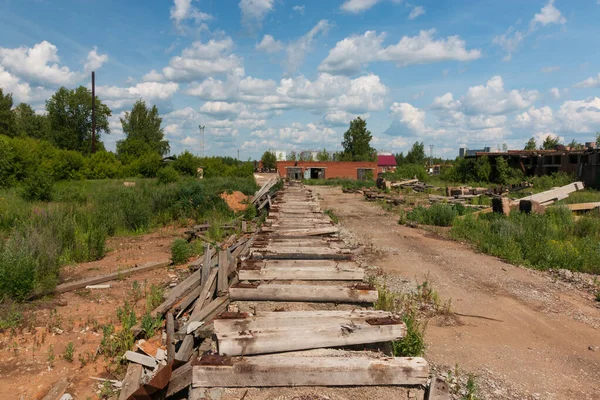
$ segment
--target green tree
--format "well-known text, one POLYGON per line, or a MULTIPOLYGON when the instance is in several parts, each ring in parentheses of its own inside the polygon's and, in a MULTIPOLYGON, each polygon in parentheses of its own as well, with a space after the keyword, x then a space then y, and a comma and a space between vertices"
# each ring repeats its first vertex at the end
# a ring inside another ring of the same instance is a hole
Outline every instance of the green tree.
POLYGON ((556 147, 560 142, 558 137, 550 135, 548 135, 544 140, 541 149, 546 150, 554 150, 556 147))
POLYGON ((38 139, 47 140, 49 133, 48 118, 45 116, 36 114, 32 107, 28 104, 24 103, 20 103, 14 110, 16 122, 16 136, 27 137, 38 139))
POLYGON ((268 150, 262 155, 261 159, 264 168, 268 169, 272 169, 276 168, 276 166, 277 160, 274 152, 268 150))
POLYGON ((405 158, 406 163, 412 164, 425 165, 425 158, 424 143, 416 141, 413 145, 411 149, 407 154, 405 158))
POLYGON ((297 153, 295 151, 291 151, 287 156, 287 161, 296 161, 297 159, 297 153))
POLYGON ((317 153, 317 161, 324 162, 332 160, 330 155, 325 148, 323 150, 317 153))
POLYGON ((0 87, 0 135, 5 135, 11 137, 16 134, 16 124, 14 111, 12 109, 13 105, 13 101, 12 94, 8 93, 3 95, 3 91, 0 87))
POLYGON ((200 158, 186 150, 177 157, 173 163, 173 168, 181 174, 195 177, 198 173, 198 168, 200 168, 202 163, 200 158))
POLYGON ((474 173, 477 180, 481 182, 489 182, 491 173, 492 172, 492 168, 487 156, 482 156, 477 158, 474 168, 474 173))
POLYGON ((342 160, 349 161, 374 161, 376 158, 376 150, 369 145, 372 139, 372 133, 367 128, 367 122, 358 116, 357 118, 350 122, 349 129, 344 134, 344 139, 342 143, 344 150, 342 156, 342 160))
POLYGON ((128 157, 138 158, 142 155, 151 152, 157 153, 162 156, 166 155, 170 149, 169 142, 164 139, 164 132, 161 126, 162 120, 159 116, 158 108, 153 104, 152 108, 148 108, 143 100, 137 100, 131 111, 126 112, 124 117, 120 119, 126 138, 117 143, 117 154, 119 158, 128 157))
MULTIPOLYGON (((76 150, 88 155, 92 149, 92 101, 91 90, 81 86, 72 90, 62 87, 45 103, 51 131, 50 138, 51 142, 61 149, 76 150)), ((100 151, 104 149, 101 139, 101 132, 110 133, 108 118, 111 114, 111 110, 96 97, 96 149, 100 151)))
POLYGON ((406 161, 403 152, 402 152, 395 154, 395 158, 396 160, 397 166, 403 165, 406 161))
POLYGON ((583 148, 583 146, 582 144, 577 142, 574 138, 569 144, 568 146, 572 148, 570 149, 579 149, 583 148))
POLYGON ((537 145, 535 140, 533 137, 529 139, 524 148, 524 150, 527 150, 532 151, 537 149, 537 145))

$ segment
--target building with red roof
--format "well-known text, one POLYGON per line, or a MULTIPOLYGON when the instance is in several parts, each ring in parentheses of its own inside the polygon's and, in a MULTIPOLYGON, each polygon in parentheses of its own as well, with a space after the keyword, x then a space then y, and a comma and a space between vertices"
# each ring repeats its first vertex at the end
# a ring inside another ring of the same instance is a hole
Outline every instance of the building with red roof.
POLYGON ((391 172, 396 170, 397 165, 395 156, 391 155, 378 155, 377 158, 378 168, 378 172, 391 172))

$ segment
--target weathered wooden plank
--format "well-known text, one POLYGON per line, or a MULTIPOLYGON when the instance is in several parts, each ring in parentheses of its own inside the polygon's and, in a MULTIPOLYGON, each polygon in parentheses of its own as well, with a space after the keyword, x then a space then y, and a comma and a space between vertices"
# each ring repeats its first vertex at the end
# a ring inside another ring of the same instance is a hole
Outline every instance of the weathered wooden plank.
POLYGON ((173 371, 167 388, 166 397, 169 397, 175 394, 188 387, 192 385, 192 367, 191 362, 188 362, 173 371))
POLYGON ((438 376, 433 376, 427 394, 426 400, 450 400, 449 385, 445 380, 438 376))
POLYGON ((269 252, 260 252, 256 251, 251 254, 254 259, 275 260, 344 260, 348 261, 353 259, 352 254, 324 254, 304 253, 300 252, 292 253, 280 253, 276 254, 269 252))
POLYGON ((196 365, 192 367, 193 372, 192 387, 262 387, 303 386, 362 386, 385 385, 422 385, 427 383, 429 367, 425 359, 419 357, 409 358, 386 358, 378 359, 358 356, 354 357, 304 357, 279 355, 269 356, 247 357, 240 359, 235 359, 232 366, 196 365))
POLYGON ((66 390, 69 384, 68 379, 64 377, 54 384, 47 393, 42 400, 59 400, 62 396, 66 390))
POLYGON ((238 272, 240 280, 321 280, 329 281, 340 280, 351 280, 362 281, 364 278, 364 270, 359 268, 347 269, 339 269, 335 267, 285 267, 281 268, 275 267, 268 267, 258 270, 248 270, 242 269, 238 272))
POLYGON ((214 314, 216 310, 221 310, 226 308, 230 301, 229 297, 225 296, 224 297, 220 297, 212 301, 202 308, 196 313, 196 309, 190 317, 188 321, 179 331, 179 333, 187 333, 187 328, 190 323, 194 321, 202 322, 208 320, 210 316, 214 314))
POLYGON ((147 263, 141 266, 115 272, 104 275, 91 278, 88 278, 74 282, 63 283, 55 288, 54 293, 63 293, 83 288, 86 286, 110 281, 122 278, 136 273, 145 272, 155 269, 168 266, 171 262, 168 260, 162 260, 160 261, 147 263))
POLYGON ((340 269, 349 268, 358 268, 358 263, 351 261, 321 260, 247 260, 242 263, 242 267, 250 266, 258 268, 273 267, 288 267, 292 268, 307 267, 336 267, 340 269))
POLYGON ((352 287, 324 285, 323 286, 305 285, 259 284, 256 288, 230 287, 230 296, 232 300, 282 301, 330 302, 351 303, 372 303, 378 300, 378 293, 376 289, 357 289, 352 287))
POLYGON ((173 360, 175 356, 175 331, 174 318, 173 313, 169 312, 167 315, 166 323, 167 343, 167 363, 173 360))
POLYGON ((588 211, 600 208, 600 202, 589 202, 591 203, 587 203, 567 204, 566 207, 568 208, 572 211, 588 211))
POLYGON ((209 275, 212 267, 211 263, 212 255, 213 255, 211 249, 210 244, 207 243, 205 248, 204 261, 202 267, 202 282, 205 282, 209 275))
POLYGON ((228 289, 228 281, 229 263, 229 259, 227 255, 228 251, 226 250, 221 250, 219 253, 218 271, 217 286, 217 291, 218 295, 223 295, 227 293, 228 289))
POLYGON ((238 318, 234 319, 226 318, 221 319, 217 317, 213 322, 213 330, 221 335, 226 333, 246 331, 258 331, 284 329, 291 327, 305 327, 309 326, 312 328, 326 325, 349 323, 353 321, 364 321, 368 319, 390 319, 395 318, 393 314, 389 312, 376 310, 353 310, 349 311, 327 310, 321 311, 281 312, 264 313, 262 312, 255 316, 248 316, 244 318, 238 318))
POLYGON ((135 363, 129 363, 125 377, 123 380, 122 387, 119 395, 118 400, 125 400, 129 398, 140 386, 143 373, 143 366, 139 364, 135 363))
POLYGON ((243 331, 222 333, 216 330, 218 349, 220 354, 233 356, 275 353, 330 347, 335 347, 373 343, 381 343, 396 340, 405 336, 406 328, 403 322, 392 325, 371 325, 361 320, 339 321, 320 320, 321 324, 308 323, 300 326, 281 326, 260 331, 243 331))
POLYGON ((276 231, 279 236, 294 236, 298 235, 309 236, 317 236, 324 235, 335 234, 339 232, 339 228, 334 226, 330 226, 332 227, 309 229, 278 229, 267 227, 263 227, 263 230, 268 231, 276 231))

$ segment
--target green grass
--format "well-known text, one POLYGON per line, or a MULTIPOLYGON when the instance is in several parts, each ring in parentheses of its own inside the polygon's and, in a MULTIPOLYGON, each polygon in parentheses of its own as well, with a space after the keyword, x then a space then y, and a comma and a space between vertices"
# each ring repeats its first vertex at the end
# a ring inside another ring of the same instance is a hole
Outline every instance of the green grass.
POLYGON ((494 213, 481 215, 477 218, 468 215, 462 219, 455 219, 451 232, 452 237, 470 242, 481 251, 504 259, 509 262, 543 270, 547 269, 562 268, 576 271, 600 274, 600 217, 599 213, 590 213, 576 220, 568 209, 561 207, 553 207, 546 210, 545 214, 529 214, 513 212, 508 217, 494 213))
POLYGON ((451 226, 455 218, 466 214, 472 211, 460 204, 450 205, 449 204, 437 203, 427 208, 422 206, 418 206, 406 214, 401 216, 400 223, 405 223, 405 220, 416 222, 423 225, 446 226, 451 226))
MULTIPOLYGON (((155 228, 176 222, 187 223, 190 219, 196 221, 230 221, 235 215, 218 195, 225 191, 238 190, 251 195, 258 188, 253 178, 219 177, 201 180, 191 178, 181 179, 176 182, 159 184, 155 179, 133 179, 135 186, 125 187, 122 180, 62 181, 54 185, 51 202, 26 200, 19 195, 21 188, 0 189, 0 301, 5 298, 23 300, 35 295, 50 293, 58 282, 58 276, 61 265, 98 260, 104 256, 107 236, 142 234, 155 228)), ((221 238, 225 232, 211 232, 213 238, 221 238)))
POLYGON ((313 179, 303 180, 303 183, 307 185, 335 186, 339 186, 343 188, 356 189, 361 189, 366 188, 375 187, 375 180, 364 180, 344 179, 332 178, 330 179, 313 179))
POLYGON ((329 209, 327 209, 323 211, 323 212, 330 217, 331 221, 335 224, 337 224, 339 223, 339 219, 337 215, 335 214, 333 210, 329 209))

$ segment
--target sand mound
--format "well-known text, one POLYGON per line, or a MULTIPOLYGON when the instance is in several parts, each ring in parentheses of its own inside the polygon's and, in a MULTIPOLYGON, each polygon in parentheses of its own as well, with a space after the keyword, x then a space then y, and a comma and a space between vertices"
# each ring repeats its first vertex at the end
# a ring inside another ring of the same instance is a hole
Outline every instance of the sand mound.
POLYGON ((248 196, 244 195, 243 192, 235 191, 230 194, 226 192, 222 193, 220 196, 227 204, 233 211, 237 212, 246 210, 248 201, 248 196))

